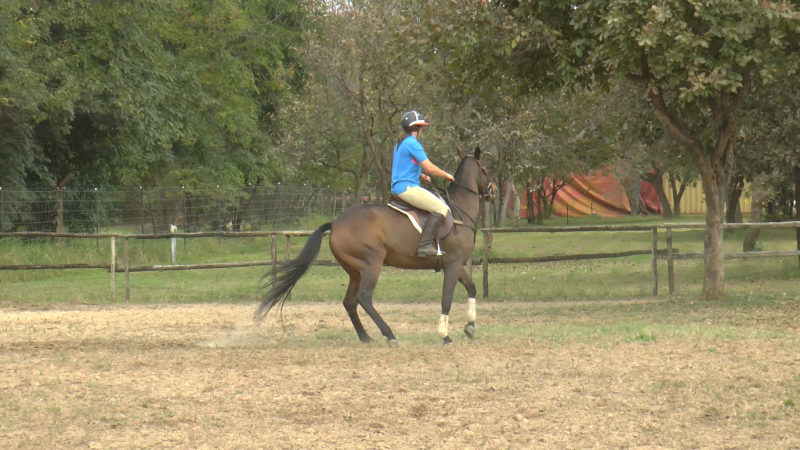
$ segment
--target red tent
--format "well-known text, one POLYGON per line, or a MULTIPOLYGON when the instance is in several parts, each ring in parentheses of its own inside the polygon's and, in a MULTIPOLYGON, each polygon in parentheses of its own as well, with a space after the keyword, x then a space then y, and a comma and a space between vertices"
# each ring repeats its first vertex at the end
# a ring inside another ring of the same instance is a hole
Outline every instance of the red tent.
MULTIPOLYGON (((569 184, 557 192, 553 208, 553 214, 562 217, 567 216, 567 210, 570 217, 584 217, 593 214, 602 217, 617 217, 630 215, 631 211, 629 199, 621 183, 613 176, 599 172, 587 176, 579 175, 575 176, 569 184)), ((655 188, 649 183, 642 180, 639 202, 639 210, 643 213, 662 214, 663 210, 655 188)), ((523 194, 521 217, 527 217, 526 198, 523 194)))

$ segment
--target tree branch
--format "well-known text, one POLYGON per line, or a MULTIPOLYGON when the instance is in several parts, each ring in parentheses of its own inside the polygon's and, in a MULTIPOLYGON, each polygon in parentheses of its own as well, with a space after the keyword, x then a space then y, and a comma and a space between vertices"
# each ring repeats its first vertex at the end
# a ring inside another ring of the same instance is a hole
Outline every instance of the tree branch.
POLYGON ((721 95, 721 104, 722 126, 718 128, 717 140, 712 157, 712 163, 724 162, 725 154, 728 150, 734 135, 737 124, 737 119, 735 114, 735 110, 732 105, 731 94, 723 92, 721 95))
POLYGON ((723 127, 724 123, 723 115, 719 105, 713 97, 709 97, 707 100, 709 107, 711 110, 715 119, 716 124, 718 129, 720 129, 723 127))
POLYGON ((646 84, 646 85, 650 83, 651 78, 640 75, 631 74, 627 74, 626 77, 627 80, 636 83, 642 84, 646 84))
POLYGON ((749 65, 743 69, 742 74, 743 79, 742 81, 742 85, 733 96, 731 100, 731 105, 734 110, 739 107, 748 89, 751 82, 751 71, 749 65))
POLYGON ((682 122, 671 114, 667 106, 663 96, 663 92, 657 87, 651 86, 649 90, 649 97, 653 106, 655 114, 658 119, 669 133, 690 152, 701 171, 708 170, 710 165, 704 150, 702 142, 694 136, 682 122))

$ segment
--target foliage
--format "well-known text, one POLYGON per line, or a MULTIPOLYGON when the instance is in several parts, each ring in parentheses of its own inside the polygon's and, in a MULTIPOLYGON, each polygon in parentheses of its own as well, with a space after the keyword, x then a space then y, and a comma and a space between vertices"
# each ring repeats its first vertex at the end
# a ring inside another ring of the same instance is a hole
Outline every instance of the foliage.
POLYGON ((30 149, 16 157, 17 180, 32 185, 53 183, 71 172, 83 182, 99 184, 128 184, 153 183, 172 169, 206 167, 240 172, 238 177, 256 181, 269 173, 269 166, 260 153, 269 142, 276 102, 287 92, 300 87, 301 72, 294 69, 296 46, 310 10, 297 1, 248 0, 242 1, 175 0, 130 2, 95 2, 84 0, 35 2, 35 7, 21 11, 29 2, 4 3, 2 27, 19 40, 8 41, 4 61, 15 57, 14 72, 2 71, 0 84, 26 81, 34 86, 4 90, 4 105, 20 105, 18 109, 36 112, 26 116, 20 130, 30 129, 30 149), (26 71, 37 76, 23 77, 26 71))
MULTIPOLYGON (((47 93, 43 77, 31 67, 31 55, 30 48, 38 38, 40 33, 32 19, 23 17, 19 12, 29 2, 21 0, 0 1, 0 81, 0 150, 0 187, 20 186, 24 185, 27 174, 42 166, 43 154, 35 139, 34 128, 36 118, 41 120, 42 114, 40 104, 46 101, 47 93)), ((47 174, 39 172, 41 178, 46 178, 47 174)))

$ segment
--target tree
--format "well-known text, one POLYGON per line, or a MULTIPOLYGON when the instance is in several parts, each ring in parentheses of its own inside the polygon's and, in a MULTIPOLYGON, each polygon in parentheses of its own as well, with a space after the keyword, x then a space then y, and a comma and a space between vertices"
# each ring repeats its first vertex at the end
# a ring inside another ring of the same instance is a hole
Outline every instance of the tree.
POLYGON ((470 2, 436 2, 431 8, 443 10, 442 16, 456 25, 428 25, 429 35, 437 37, 437 45, 451 56, 452 64, 469 73, 466 80, 491 72, 493 65, 502 71, 511 66, 515 77, 532 89, 554 81, 571 85, 636 83, 647 87, 649 99, 656 118, 692 160, 699 173, 706 197, 708 210, 706 217, 704 297, 712 300, 725 295, 722 244, 722 229, 724 205, 736 152, 735 141, 739 120, 738 113, 754 75, 758 74, 767 82, 795 75, 800 64, 798 31, 800 18, 793 2, 727 1, 704 3, 681 0, 664 0, 657 2, 638 0, 532 1, 470 2), (476 55, 486 55, 498 50, 506 55, 500 65, 490 61, 471 67, 464 62, 479 61, 476 55), (441 37, 439 29, 459 29, 453 38, 441 37), (463 37, 461 30, 472 30, 463 37))
POLYGON ((19 0, 0 3, 0 49, 0 187, 24 187, 27 174, 36 171, 41 171, 44 161, 44 156, 36 139, 34 131, 35 120, 40 120, 44 114, 40 106, 46 101, 47 92, 43 77, 32 67, 30 47, 38 38, 40 34, 33 18, 26 16, 21 11, 30 2, 19 0))
MULTIPOLYGON (((795 220, 800 219, 797 212, 800 208, 798 198, 800 190, 800 148, 796 139, 800 131, 800 88, 794 80, 786 79, 767 84, 757 83, 752 96, 746 98, 742 108, 744 113, 741 134, 740 157, 737 163, 738 169, 744 178, 752 183, 751 195, 752 203, 751 222, 762 222, 762 211, 765 203, 776 196, 776 190, 781 186, 787 186, 793 182, 794 186, 794 196, 788 195, 790 204, 794 199, 795 207, 795 220)), ((744 251, 752 251, 759 234, 760 228, 750 228, 743 245, 744 251)), ((800 248, 800 233, 798 233, 798 248, 800 248)))
POLYGON ((609 104, 604 93, 590 90, 571 92, 563 89, 549 92, 532 93, 522 97, 507 97, 505 106, 498 115, 477 133, 485 148, 498 148, 499 156, 498 161, 509 182, 520 182, 525 184, 529 211, 528 220, 540 222, 551 215, 556 195, 578 174, 586 174, 603 167, 608 161, 611 154, 609 139, 614 133, 611 121, 607 120, 609 104))
POLYGON ((649 99, 658 120, 692 158, 698 170, 706 197, 705 268, 703 296, 709 299, 719 298, 725 295, 722 235, 723 212, 735 154, 735 140, 738 124, 738 111, 755 73, 759 73, 767 81, 795 74, 800 64, 797 51, 800 16, 792 3, 738 2, 693 3, 679 0, 654 3, 642 1, 620 1, 587 1, 577 6, 572 16, 572 25, 580 31, 579 38, 573 41, 576 71, 619 81, 623 79, 648 86, 649 99), (711 117, 714 125, 698 133, 690 125, 699 116, 711 117))
POLYGON ((318 180, 327 185, 337 185, 350 180, 347 184, 355 189, 355 198, 361 198, 369 180, 370 174, 374 172, 374 159, 372 151, 365 143, 361 132, 353 132, 353 125, 361 120, 360 114, 349 106, 345 96, 336 80, 331 80, 323 74, 317 74, 316 67, 311 67, 307 85, 302 94, 294 98, 280 110, 279 118, 284 132, 281 140, 272 153, 283 161, 286 174, 289 179, 304 180, 311 179, 318 180))
POLYGON ((174 169, 212 168, 238 171, 242 178, 254 181, 269 174, 269 164, 261 155, 271 139, 273 113, 278 99, 300 85, 302 71, 294 67, 294 50, 315 4, 308 8, 293 0, 246 0, 240 1, 178 0, 126 2, 97 2, 86 0, 50 1, 2 2, 2 24, 6 61, 15 58, 15 70, 0 75, 7 82, 27 70, 33 75, 2 103, 31 111, 17 130, 33 130, 30 149, 16 165, 23 168, 26 185, 50 184, 70 172, 85 184, 154 184, 174 169), (14 36, 6 44, 5 36, 14 36))
POLYGON ((388 0, 368 2, 353 2, 344 0, 330 3, 323 32, 308 44, 307 59, 320 76, 319 80, 336 100, 339 106, 353 120, 343 132, 359 131, 360 145, 369 151, 375 169, 380 178, 383 200, 387 201, 391 182, 391 166, 392 152, 399 130, 399 118, 404 111, 412 108, 421 109, 430 102, 425 101, 425 85, 414 78, 414 72, 396 64, 397 56, 406 46, 395 33, 397 24, 401 22, 404 5, 399 2, 388 0))
POLYGON ((622 182, 631 201, 632 214, 638 214, 638 201, 642 180, 646 181, 654 187, 662 205, 664 218, 670 218, 680 214, 680 200, 687 185, 679 180, 687 179, 687 183, 693 180, 695 175, 691 170, 693 165, 690 159, 680 151, 680 146, 660 124, 653 113, 652 109, 645 99, 646 93, 644 89, 627 89, 628 86, 615 86, 607 96, 617 114, 607 116, 612 123, 608 125, 619 131, 615 134, 614 145, 618 158, 612 165, 618 177, 622 182), (669 175, 674 211, 670 204, 664 186, 664 175, 669 175))

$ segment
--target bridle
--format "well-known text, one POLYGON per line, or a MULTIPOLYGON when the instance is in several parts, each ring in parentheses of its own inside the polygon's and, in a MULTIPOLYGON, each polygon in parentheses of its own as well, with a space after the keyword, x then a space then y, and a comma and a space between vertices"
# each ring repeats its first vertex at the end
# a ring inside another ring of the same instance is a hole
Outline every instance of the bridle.
MULTIPOLYGON (((450 184, 455 184, 480 197, 487 201, 494 194, 491 179, 486 168, 473 155, 466 155, 466 158, 470 158, 477 163, 481 171, 479 175, 478 186, 482 186, 483 176, 486 179, 487 193, 483 194, 456 180, 452 180, 450 184)), ((478 218, 480 211, 474 219, 465 213, 450 197, 449 189, 443 189, 433 185, 440 191, 445 193, 447 204, 453 208, 454 212, 458 214, 459 218, 463 225, 469 228, 475 233, 477 233, 478 218), (464 219, 469 219, 471 224, 466 223, 464 219)), ((453 233, 456 233, 455 228, 453 233)))
POLYGON ((470 158, 476 162, 481 170, 483 176, 479 175, 478 185, 481 186, 481 179, 485 176, 487 183, 487 194, 481 194, 471 188, 456 180, 450 182, 460 186, 472 193, 479 196, 483 195, 484 199, 487 199, 493 195, 493 191, 492 184, 488 171, 473 155, 468 155, 464 158, 470 158))

